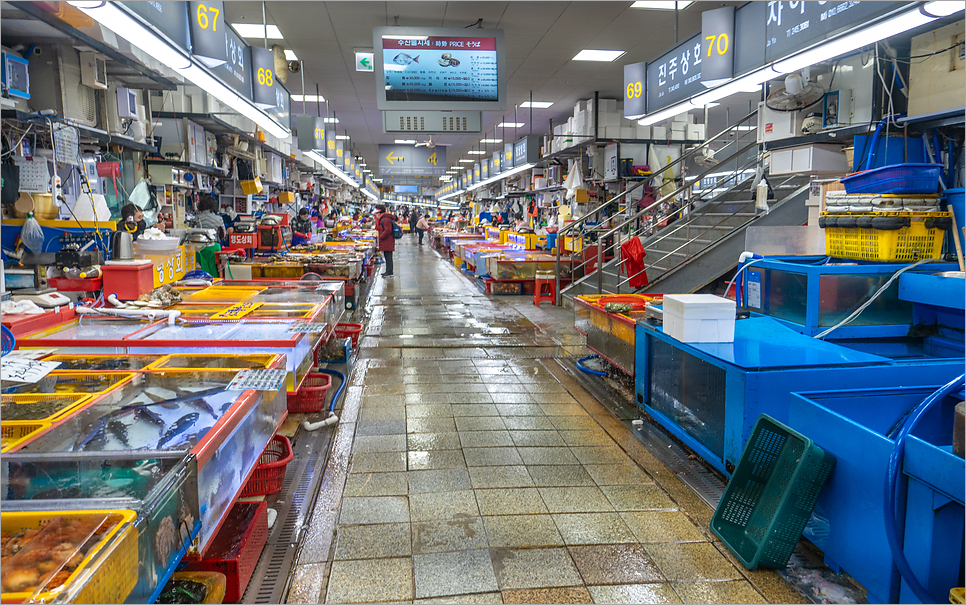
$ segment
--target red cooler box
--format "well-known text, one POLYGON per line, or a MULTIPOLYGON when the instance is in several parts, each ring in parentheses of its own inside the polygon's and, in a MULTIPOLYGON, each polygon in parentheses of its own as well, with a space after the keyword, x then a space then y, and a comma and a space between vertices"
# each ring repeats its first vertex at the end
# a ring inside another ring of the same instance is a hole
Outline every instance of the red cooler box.
POLYGON ((135 300, 142 294, 150 294, 154 288, 153 273, 155 265, 151 262, 139 265, 102 265, 101 269, 103 277, 103 290, 105 299, 112 293, 117 295, 119 300, 135 300))

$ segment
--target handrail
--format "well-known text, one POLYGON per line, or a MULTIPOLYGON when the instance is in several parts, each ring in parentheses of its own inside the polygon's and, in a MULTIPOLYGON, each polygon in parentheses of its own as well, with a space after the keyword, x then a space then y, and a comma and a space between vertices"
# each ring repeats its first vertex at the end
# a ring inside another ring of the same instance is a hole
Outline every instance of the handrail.
MULTIPOLYGON (((698 181, 712 171, 720 169, 718 165, 707 169, 689 183, 684 184, 673 192, 664 196, 640 210, 635 214, 617 226, 610 229, 602 234, 598 235, 597 273, 600 274, 607 266, 612 266, 617 259, 604 263, 602 258, 602 240, 619 231, 668 199, 672 198, 683 190, 693 186, 693 182, 698 181)), ((739 156, 746 151, 758 144, 754 142, 749 144, 735 152, 720 163, 725 163, 739 156)), ((568 291, 588 280, 593 275, 586 275, 573 281, 567 286, 568 291)), ((745 183, 747 181, 741 181, 736 183, 726 191, 719 193, 717 197, 712 197, 709 203, 745 183)), ((734 173, 744 169, 760 160, 760 155, 756 155, 754 160, 746 163, 740 168, 736 168, 734 173)), ((598 275, 599 287, 602 283, 602 276, 598 275)), ((585 261, 581 266, 587 265, 591 261, 585 261)), ((573 270, 579 269, 579 266, 572 269, 573 270)), ((558 290, 562 296, 563 291, 558 290)), ((683 224, 675 228, 680 228, 683 224)))

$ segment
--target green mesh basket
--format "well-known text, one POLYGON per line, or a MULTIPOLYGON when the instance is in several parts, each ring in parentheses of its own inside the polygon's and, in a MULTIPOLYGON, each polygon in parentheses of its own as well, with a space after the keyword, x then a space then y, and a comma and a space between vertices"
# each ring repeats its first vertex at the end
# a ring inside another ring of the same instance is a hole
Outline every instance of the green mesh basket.
POLYGON ((759 567, 784 568, 802 533, 835 462, 834 457, 817 446, 809 439, 763 414, 758 419, 745 449, 711 521, 711 529, 749 570, 759 567))

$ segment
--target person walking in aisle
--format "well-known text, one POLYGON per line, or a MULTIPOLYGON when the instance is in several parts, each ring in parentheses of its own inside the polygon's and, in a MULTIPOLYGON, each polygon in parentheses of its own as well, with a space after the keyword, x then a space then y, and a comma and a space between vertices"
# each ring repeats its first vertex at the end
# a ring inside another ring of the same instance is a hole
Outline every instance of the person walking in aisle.
POLYGON ((414 235, 418 236, 421 244, 421 235, 418 231, 418 221, 420 220, 420 216, 415 207, 413 207, 410 211, 408 216, 410 228, 410 232, 414 235))
POLYGON ((376 227, 378 234, 378 250, 383 253, 385 260, 385 271, 381 276, 390 278, 393 274, 393 253, 395 249, 395 238, 393 232, 393 227, 397 219, 395 215, 387 212, 385 206, 377 206, 376 227))
POLYGON ((423 245, 423 241, 424 233, 430 229, 429 221, 430 215, 428 212, 425 215, 419 218, 415 225, 415 229, 418 239, 418 245, 423 245))

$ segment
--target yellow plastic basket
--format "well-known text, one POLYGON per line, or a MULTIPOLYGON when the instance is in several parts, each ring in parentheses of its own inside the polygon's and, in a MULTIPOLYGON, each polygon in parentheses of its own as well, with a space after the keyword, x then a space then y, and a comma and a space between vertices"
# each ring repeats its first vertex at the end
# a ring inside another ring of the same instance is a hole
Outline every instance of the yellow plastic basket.
POLYGON ((49 422, 63 418, 73 413, 90 401, 91 396, 87 394, 77 393, 45 394, 35 394, 11 395, 0 395, 0 410, 4 416, 12 420, 2 422, 4 426, 11 422, 49 422))
MULTIPOLYGON (((82 511, 5 512, 0 515, 0 524, 4 533, 12 533, 25 528, 42 526, 56 517, 69 517, 110 515, 116 517, 117 523, 112 529, 104 534, 100 541, 85 557, 62 586, 37 595, 36 602, 46 603, 52 601, 62 592, 71 588, 77 581, 86 581, 71 601, 78 603, 123 603, 136 585, 138 578, 138 547, 137 530, 132 526, 137 514, 132 511, 120 510, 82 511), (118 540, 111 541, 117 534, 118 540)), ((21 603, 30 598, 31 592, 2 593, 0 599, 4 603, 21 603)))
POLYGON ((887 262, 909 262, 940 257, 945 233, 943 229, 926 227, 925 222, 927 218, 939 218, 950 217, 950 213, 875 213, 863 214, 851 213, 846 215, 823 213, 823 216, 908 216, 911 220, 910 226, 895 230, 879 230, 867 228, 849 228, 825 227, 826 254, 835 258, 887 262))
POLYGON ((51 426, 51 423, 41 422, 24 422, 13 421, 0 423, 0 452, 8 452, 20 446, 28 440, 41 434, 51 426))
POLYGON ((229 369, 239 370, 244 369, 261 369, 275 367, 280 355, 270 354, 172 354, 155 361, 145 369, 150 372, 191 371, 219 371, 229 369))

